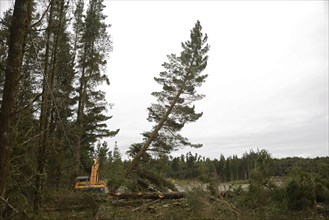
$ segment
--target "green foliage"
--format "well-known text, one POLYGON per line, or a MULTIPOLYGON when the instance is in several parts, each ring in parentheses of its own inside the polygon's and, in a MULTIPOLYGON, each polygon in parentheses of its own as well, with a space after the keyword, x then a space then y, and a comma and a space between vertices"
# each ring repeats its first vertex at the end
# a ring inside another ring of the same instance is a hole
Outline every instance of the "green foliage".
POLYGON ((150 169, 143 167, 138 170, 130 175, 128 183, 126 186, 127 189, 134 192, 145 192, 149 191, 158 192, 166 192, 170 190, 173 191, 177 191, 177 190, 174 184, 162 176, 152 170, 148 170, 150 169))
POLYGON ((252 171, 251 173, 249 182, 250 182, 249 188, 246 197, 249 206, 253 208, 257 208, 262 209, 263 207, 268 205, 270 201, 270 193, 274 186, 270 181, 270 171, 271 157, 266 150, 262 150, 258 152, 257 153, 256 165, 255 167, 252 171))
POLYGON ((329 204, 329 171, 328 173, 329 167, 329 163, 319 162, 316 167, 315 169, 318 171, 316 176, 315 177, 315 184, 316 200, 317 202, 321 202, 329 204))
POLYGON ((108 155, 108 163, 105 167, 106 169, 104 173, 104 178, 106 178, 109 191, 111 192, 113 188, 114 188, 118 185, 120 185, 123 180, 121 175, 124 169, 124 165, 121 158, 121 154, 118 147, 117 143, 115 143, 115 145, 112 152, 111 150, 108 155))
POLYGON ((286 187, 286 199, 287 207, 290 209, 301 209, 306 207, 310 207, 314 205, 316 201, 316 194, 315 189, 316 185, 315 182, 314 175, 299 169, 294 169, 291 173, 291 178, 288 183, 286 187))
POLYGON ((90 0, 88 6, 85 17, 83 14, 83 1, 77 1, 76 18, 74 25, 75 35, 75 46, 77 50, 77 58, 75 63, 76 71, 76 78, 79 83, 76 89, 77 92, 75 98, 78 104, 77 115, 76 121, 79 126, 77 135, 81 143, 81 151, 87 151, 81 153, 87 156, 80 159, 88 161, 88 155, 93 154, 93 145, 102 138, 115 136, 120 130, 109 131, 105 122, 112 117, 104 114, 109 104, 105 100, 105 92, 98 90, 98 86, 104 83, 109 84, 109 80, 107 76, 104 72, 109 52, 112 50, 112 44, 108 30, 110 26, 105 23, 106 16, 103 13, 104 7, 103 0, 90 0))

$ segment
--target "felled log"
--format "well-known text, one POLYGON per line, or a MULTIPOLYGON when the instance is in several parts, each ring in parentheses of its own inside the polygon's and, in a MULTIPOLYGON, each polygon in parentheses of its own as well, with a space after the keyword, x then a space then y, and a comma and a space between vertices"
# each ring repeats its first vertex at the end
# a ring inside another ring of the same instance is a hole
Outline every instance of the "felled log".
POLYGON ((140 192, 136 193, 109 193, 108 195, 110 199, 177 199, 186 198, 186 193, 184 192, 140 192))

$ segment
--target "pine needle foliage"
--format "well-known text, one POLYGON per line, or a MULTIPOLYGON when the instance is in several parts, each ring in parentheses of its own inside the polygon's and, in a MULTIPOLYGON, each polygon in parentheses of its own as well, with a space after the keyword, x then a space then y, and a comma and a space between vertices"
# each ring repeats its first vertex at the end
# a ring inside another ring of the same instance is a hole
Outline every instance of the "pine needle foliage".
POLYGON ((175 54, 167 55, 168 61, 162 64, 164 71, 160 72, 159 76, 153 79, 162 86, 162 90, 151 94, 156 98, 157 102, 152 104, 148 109, 148 121, 156 123, 152 132, 147 132, 143 133, 145 140, 151 139, 157 128, 162 124, 161 128, 157 132, 149 150, 158 154, 169 153, 174 150, 179 146, 201 147, 201 144, 192 144, 187 138, 178 133, 188 123, 195 122, 202 116, 202 112, 196 113, 194 102, 200 100, 206 96, 197 93, 197 88, 201 86, 205 81, 208 75, 201 73, 206 69, 208 58, 207 53, 209 50, 209 46, 207 43, 208 35, 202 33, 202 26, 198 20, 190 33, 190 40, 182 43, 182 51, 179 56, 175 54))

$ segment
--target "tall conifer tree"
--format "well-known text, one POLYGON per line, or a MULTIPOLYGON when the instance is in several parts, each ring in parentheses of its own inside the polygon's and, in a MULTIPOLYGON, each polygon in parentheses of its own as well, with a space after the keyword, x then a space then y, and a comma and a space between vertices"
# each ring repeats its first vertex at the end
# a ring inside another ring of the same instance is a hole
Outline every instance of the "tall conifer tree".
MULTIPOLYGON (((102 71, 107 62, 106 59, 111 49, 111 44, 110 37, 107 31, 108 26, 105 22, 106 17, 103 13, 104 6, 103 4, 103 0, 90 0, 86 14, 82 25, 82 29, 77 36, 81 34, 80 40, 77 44, 78 51, 77 62, 79 85, 77 89, 77 97, 78 101, 76 123, 76 137, 75 144, 76 148, 75 167, 73 174, 75 177, 78 173, 81 162, 85 167, 89 167, 88 160, 93 149, 93 146, 99 138, 113 136, 117 134, 119 130, 113 131, 109 131, 106 127, 105 121, 111 118, 110 116, 106 116, 104 112, 108 103, 105 100, 105 92, 98 90, 98 86, 104 82, 109 85, 109 80, 106 74, 102 71)), ((79 0, 79 7, 82 7, 82 3, 79 0)), ((77 31, 79 31, 79 26, 77 26, 77 31)))
POLYGON ((152 104, 148 109, 149 113, 148 120, 155 123, 152 131, 143 133, 145 143, 132 145, 137 149, 131 149, 130 152, 136 152, 131 164, 126 171, 126 176, 137 166, 140 159, 148 150, 159 153, 169 153, 179 145, 195 147, 201 147, 201 144, 193 144, 188 141, 189 140, 178 133, 184 126, 187 123, 193 122, 199 119, 203 113, 196 113, 193 101, 201 100, 204 96, 197 93, 196 88, 201 86, 208 76, 201 74, 207 65, 208 56, 206 55, 209 49, 207 42, 208 37, 202 33, 202 27, 198 20, 191 31, 189 40, 181 44, 183 49, 179 57, 174 54, 168 55, 168 62, 163 63, 164 70, 159 77, 155 77, 155 81, 162 86, 162 91, 158 92, 153 92, 152 95, 157 98, 157 103, 152 104))

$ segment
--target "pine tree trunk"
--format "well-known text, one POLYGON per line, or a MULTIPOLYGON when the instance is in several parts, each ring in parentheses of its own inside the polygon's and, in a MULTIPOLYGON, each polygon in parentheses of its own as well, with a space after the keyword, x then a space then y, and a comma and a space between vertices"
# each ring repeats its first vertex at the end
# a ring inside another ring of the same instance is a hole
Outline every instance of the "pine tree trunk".
POLYGON ((37 171, 36 175, 34 191, 34 213, 38 214, 42 203, 42 193, 43 187, 45 180, 45 169, 47 150, 49 147, 49 119, 50 115, 51 103, 50 91, 52 86, 51 77, 49 73, 50 42, 51 34, 52 23, 53 7, 53 0, 51 3, 47 30, 46 31, 47 36, 46 41, 46 46, 44 66, 44 74, 42 96, 42 100, 40 118, 40 126, 39 131, 41 135, 39 141, 37 153, 36 157, 37 161, 37 168, 36 166, 37 171))
MULTIPOLYGON (((85 104, 86 88, 87 83, 86 81, 85 70, 85 66, 83 66, 82 70, 82 74, 80 79, 79 96, 78 107, 77 112, 76 129, 75 144, 74 157, 74 161, 72 177, 73 182, 78 175, 79 173, 79 168, 81 163, 80 159, 81 143, 81 138, 83 134, 83 124, 84 108, 85 104)), ((86 47, 84 50, 84 55, 83 59, 85 62, 86 56, 86 47)))
POLYGON ((31 18, 33 0, 16 0, 15 3, 11 27, 10 28, 10 33, 8 57, 5 74, 5 79, 3 97, 0 114, 0 195, 6 197, 6 190, 10 173, 9 158, 9 153, 11 149, 11 142, 15 116, 16 107, 15 105, 19 82, 19 78, 21 71, 25 42, 31 18))
MULTIPOLYGON (((82 84, 82 79, 80 79, 79 96, 77 114, 76 128, 74 137, 74 141, 75 145, 73 151, 73 168, 70 174, 70 183, 73 183, 79 172, 80 157, 81 139, 82 128, 81 127, 82 125, 81 120, 82 120, 80 115, 81 115, 83 111, 82 108, 82 98, 81 96, 83 87, 82 84)), ((81 12, 75 11, 75 14, 74 12, 77 27, 74 28, 75 33, 74 34, 73 53, 72 62, 72 66, 74 66, 77 61, 78 42, 80 41, 81 35, 80 30, 81 32, 82 26, 82 11, 84 10, 79 11, 81 12)), ((77 1, 76 6, 76 10, 78 9, 77 8, 81 7, 81 1, 77 1)), ((84 63, 83 65, 82 76, 84 73, 84 63)), ((83 61, 85 61, 85 57, 84 56, 83 61)))
MULTIPOLYGON (((183 91, 183 88, 181 88, 177 93, 174 99, 171 103, 166 112, 158 124, 154 129, 150 135, 150 136, 146 142, 145 142, 140 150, 136 155, 126 170, 123 177, 126 178, 138 165, 140 159, 147 150, 152 142, 156 137, 156 136, 168 118, 174 107, 178 101, 180 96, 183 91)), ((115 192, 121 185, 119 185, 115 187, 113 191, 115 192)))
MULTIPOLYGON (((58 70, 58 59, 59 44, 60 40, 63 36, 64 29, 63 29, 65 21, 64 15, 65 13, 64 0, 59 0, 61 1, 57 3, 60 4, 59 15, 59 23, 57 29, 54 34, 54 47, 52 55, 52 65, 51 76, 52 88, 57 88, 54 93, 58 93, 58 81, 55 80, 55 77, 58 70)), ((55 133, 58 127, 60 127, 60 121, 59 117, 61 117, 57 111, 57 110, 61 111, 60 110, 55 102, 54 105, 56 105, 52 108, 50 115, 51 115, 50 124, 50 133, 53 134, 52 137, 51 146, 56 141, 55 139, 59 137, 55 135, 55 133), (55 117, 57 114, 57 118, 55 117)), ((52 160, 52 165, 55 165, 55 170, 51 170, 50 173, 48 171, 47 176, 48 178, 52 178, 51 181, 55 184, 49 187, 53 187, 57 190, 59 188, 61 176, 61 172, 59 168, 58 167, 59 165, 58 158, 54 158, 53 162, 52 160)), ((54 150, 58 152, 58 149, 54 150)))
MULTIPOLYGON (((156 137, 158 133, 163 126, 167 120, 173 109, 177 103, 179 99, 185 88, 186 84, 188 80, 188 77, 186 77, 185 81, 182 83, 180 88, 172 101, 167 109, 165 113, 157 125, 153 130, 150 135, 150 136, 147 140, 143 145, 140 150, 133 159, 123 175, 124 179, 125 178, 137 167, 140 160, 143 155, 148 149, 149 147, 156 137)), ((187 76, 189 76, 194 60, 193 56, 191 63, 190 61, 190 66, 187 72, 187 76)), ((122 183, 121 181, 121 185, 116 186, 114 190, 114 192, 119 188, 121 187, 122 183)))

